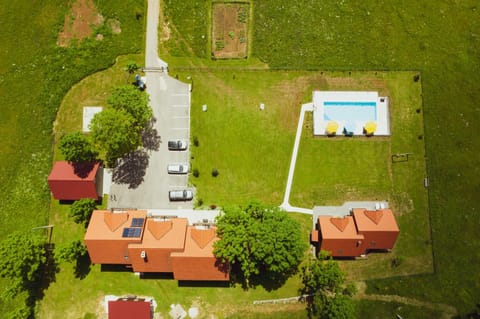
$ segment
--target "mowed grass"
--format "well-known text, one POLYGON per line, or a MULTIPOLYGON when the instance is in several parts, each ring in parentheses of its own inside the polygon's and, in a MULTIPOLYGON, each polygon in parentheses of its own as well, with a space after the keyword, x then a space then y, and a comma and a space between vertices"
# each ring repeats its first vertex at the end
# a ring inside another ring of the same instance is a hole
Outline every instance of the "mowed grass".
MULTIPOLYGON (((480 241, 476 229, 480 207, 476 199, 480 182, 480 169, 476 162, 480 145, 477 128, 480 122, 478 83, 480 79, 478 55, 480 51, 480 12, 477 0, 423 2, 408 0, 399 5, 395 2, 319 1, 257 0, 252 7, 253 19, 252 53, 255 58, 276 69, 359 70, 418 70, 421 76, 425 134, 427 171, 430 183, 429 195, 435 266, 435 275, 404 277, 369 282, 371 292, 411 296, 426 300, 455 304, 463 315, 473 310, 480 294, 480 280, 478 268, 480 241)), ((410 167, 415 161, 403 166, 397 165, 399 180, 392 183, 397 188, 403 179, 408 183, 410 167)), ((185 59, 166 56, 171 66, 188 66, 193 64, 185 59)), ((211 65, 211 60, 200 62, 196 59, 194 65, 211 65)), ((422 184, 411 184, 418 188, 418 196, 423 196, 422 184)), ((184 23, 177 16, 168 20, 177 24, 184 23)), ((408 223, 414 227, 424 228, 422 224, 408 223)), ((200 32, 191 34, 192 37, 201 37, 200 32)), ((242 61, 247 68, 249 61, 242 61)))
MULTIPOLYGON (((55 146, 58 146, 58 142, 61 137, 67 133, 82 131, 83 123, 83 108, 86 106, 101 106, 107 108, 107 100, 111 93, 114 87, 130 84, 134 81, 135 74, 131 74, 125 71, 126 65, 133 61, 138 65, 142 65, 144 60, 143 55, 130 55, 120 56, 116 59, 116 63, 111 67, 85 78, 71 88, 65 96, 58 111, 53 127, 55 138, 55 146)), ((61 152, 55 152, 56 159, 61 159, 61 152)), ((141 74, 140 69, 136 74, 141 74)))
POLYGON ((182 77, 191 76, 194 82, 191 107, 191 130, 192 140, 198 139, 199 147, 191 146, 192 169, 199 169, 199 178, 191 177, 190 182, 197 187, 197 198, 202 200, 204 206, 214 205, 223 206, 227 204, 242 204, 254 199, 273 205, 279 205, 283 196, 299 110, 303 95, 303 86, 311 79, 304 73, 290 72, 200 71, 193 70, 186 73, 182 73, 182 77), (211 174, 213 168, 219 170, 219 175, 214 178, 211 174), (202 112, 202 105, 207 105, 207 112, 202 112), (259 107, 263 102, 266 110, 261 111, 259 107))
POLYGON ((319 205, 341 205, 346 201, 376 201, 387 200, 397 218, 401 233, 395 248, 391 254, 370 254, 368 260, 340 262, 351 278, 357 280, 420 273, 431 273, 433 269, 432 252, 427 193, 424 187, 425 167, 421 89, 421 84, 413 80, 416 72, 344 72, 325 76, 316 89, 329 90, 377 90, 381 96, 388 95, 391 126, 391 137, 359 137, 347 138, 340 136, 333 138, 312 136, 312 113, 307 113, 298 155, 290 200, 291 205, 309 208, 319 205), (392 155, 398 153, 410 153, 408 162, 392 162, 392 155), (403 260, 401 265, 395 268, 391 266, 392 260, 398 257, 403 260))
MULTIPOLYGON (((52 164, 52 124, 63 96, 72 85, 87 75, 113 64, 116 55, 139 51, 144 46, 142 41, 143 13, 144 6, 142 1, 130 0, 119 3, 99 3, 100 10, 106 19, 114 18, 120 21, 123 32, 118 35, 112 35, 103 29, 104 41, 92 41, 70 49, 56 47, 57 34, 61 29, 67 9, 68 3, 64 1, 49 0, 40 2, 22 1, 0 1, 0 19, 2 23, 0 38, 2 45, 0 52, 0 99, 2 107, 2 113, 0 117, 0 136, 2 140, 0 147, 0 208, 2 212, 0 240, 15 231, 31 232, 32 228, 49 224, 50 192, 46 181, 52 164), (136 20, 134 8, 140 13, 140 19, 136 20)), ((27 293, 21 293, 12 301, 4 300, 0 301, 0 312, 5 315, 14 309, 16 304, 26 304, 27 293)), ((34 302, 38 295, 33 291, 34 297, 28 302, 34 302)), ((7 286, 2 279, 0 286, 7 286)))

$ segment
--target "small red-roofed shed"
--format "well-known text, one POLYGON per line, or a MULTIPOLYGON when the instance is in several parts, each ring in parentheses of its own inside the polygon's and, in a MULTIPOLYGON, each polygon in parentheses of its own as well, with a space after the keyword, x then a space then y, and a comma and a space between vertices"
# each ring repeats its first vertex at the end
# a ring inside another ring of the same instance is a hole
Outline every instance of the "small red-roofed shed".
POLYGON ((363 235, 365 239, 362 245, 362 250, 366 251, 371 250, 392 250, 399 235, 399 229, 394 216, 390 209, 373 210, 369 210, 358 208, 354 208, 352 214, 355 220, 358 232, 358 233, 363 235))
POLYGON ((102 166, 98 163, 73 163, 65 161, 57 161, 54 165, 48 179, 48 183, 54 198, 57 200, 78 200, 84 198, 89 198, 97 200, 102 194, 102 166))
POLYGON ((115 301, 108 301, 108 319, 129 319, 133 318, 138 319, 151 319, 151 303, 146 301, 126 300, 119 300, 115 301))
POLYGON ((353 257, 361 255, 364 252, 361 250, 364 238, 363 234, 358 234, 356 229, 355 222, 352 216, 347 216, 340 218, 329 216, 320 216, 318 219, 318 249, 330 252, 332 257, 353 257))

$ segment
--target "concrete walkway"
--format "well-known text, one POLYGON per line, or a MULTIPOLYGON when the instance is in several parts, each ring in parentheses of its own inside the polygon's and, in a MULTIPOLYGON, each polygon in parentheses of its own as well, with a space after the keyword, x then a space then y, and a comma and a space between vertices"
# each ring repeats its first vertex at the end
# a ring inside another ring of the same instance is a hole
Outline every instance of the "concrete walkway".
POLYGON ((302 105, 301 111, 297 127, 296 136, 292 155, 287 182, 286 188, 283 201, 279 208, 281 208, 288 212, 296 212, 313 215, 313 210, 299 207, 294 207, 289 204, 289 199, 295 170, 296 162, 302 131, 305 113, 308 111, 313 112, 313 103, 309 103, 302 105))

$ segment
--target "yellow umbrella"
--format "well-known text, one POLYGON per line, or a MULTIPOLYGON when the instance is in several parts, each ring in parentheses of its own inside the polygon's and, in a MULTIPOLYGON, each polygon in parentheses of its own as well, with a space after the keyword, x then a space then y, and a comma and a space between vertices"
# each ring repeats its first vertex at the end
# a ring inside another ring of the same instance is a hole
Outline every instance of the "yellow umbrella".
POLYGON ((364 127, 365 131, 365 132, 367 135, 371 135, 375 132, 377 128, 377 124, 376 123, 372 121, 367 121, 364 127))
POLYGON ((327 123, 326 130, 327 134, 334 134, 336 133, 339 126, 337 122, 333 121, 331 121, 327 123))

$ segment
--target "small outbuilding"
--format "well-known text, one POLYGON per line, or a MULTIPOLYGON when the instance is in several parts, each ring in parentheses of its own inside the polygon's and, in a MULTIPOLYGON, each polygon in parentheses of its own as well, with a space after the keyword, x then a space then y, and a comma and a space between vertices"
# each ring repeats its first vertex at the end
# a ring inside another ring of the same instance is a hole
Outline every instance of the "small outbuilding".
POLYGON ((129 319, 133 318, 138 319, 152 319, 151 303, 147 301, 143 300, 117 300, 115 301, 108 301, 108 319, 129 319))
POLYGON ((57 200, 78 200, 84 198, 89 198, 97 200, 102 194, 102 185, 103 169, 99 163, 92 163, 88 162, 80 163, 73 163, 65 161, 57 161, 54 165, 48 179, 48 183, 53 196, 57 200))

